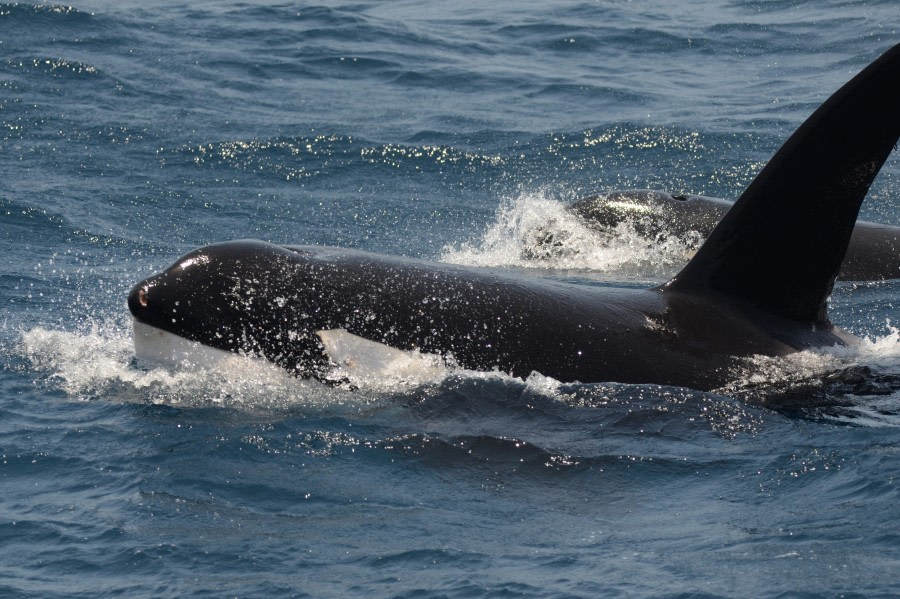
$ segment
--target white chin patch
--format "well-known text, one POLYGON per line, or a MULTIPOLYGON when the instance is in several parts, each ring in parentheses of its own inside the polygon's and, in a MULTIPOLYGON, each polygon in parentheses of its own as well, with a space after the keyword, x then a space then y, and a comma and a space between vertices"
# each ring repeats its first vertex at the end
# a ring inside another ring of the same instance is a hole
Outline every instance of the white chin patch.
MULTIPOLYGON (((139 360, 178 370, 224 370, 237 360, 245 360, 249 358, 192 341, 135 320, 133 322, 135 353, 139 360)), ((265 362, 251 357, 254 361, 265 362)), ((272 363, 272 368, 279 368, 272 363)))
POLYGON ((323 343, 327 356, 336 366, 335 376, 344 377, 354 384, 361 386, 391 386, 399 383, 410 384, 421 384, 443 379, 448 374, 448 367, 439 355, 422 353, 417 350, 405 351, 354 335, 343 329, 318 330, 316 333, 323 343))
MULTIPOLYGON (((404 351, 354 335, 343 329, 320 330, 316 333, 322 341, 328 358, 336 367, 329 378, 344 379, 360 387, 388 387, 400 384, 421 384, 441 380, 448 374, 448 367, 440 356, 413 351, 404 351)), ((209 370, 226 371, 248 361, 267 369, 276 370, 287 376, 281 368, 264 359, 240 355, 195 342, 135 320, 133 321, 135 353, 139 360, 177 370, 209 370)))

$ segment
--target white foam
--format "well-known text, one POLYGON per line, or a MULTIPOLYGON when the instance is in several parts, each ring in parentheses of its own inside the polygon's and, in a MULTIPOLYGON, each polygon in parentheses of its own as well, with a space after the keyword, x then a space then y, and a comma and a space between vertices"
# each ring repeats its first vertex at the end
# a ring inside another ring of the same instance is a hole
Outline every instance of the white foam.
POLYGON ((829 399, 848 403, 844 408, 845 413, 858 413, 862 418, 852 420, 858 424, 874 423, 876 419, 883 425, 900 426, 900 330, 892 329, 883 337, 862 338, 856 346, 838 346, 802 351, 782 357, 756 356, 747 359, 733 373, 733 380, 717 392, 743 397, 752 401, 757 397, 765 401, 766 390, 776 389, 782 392, 795 388, 802 390, 810 386, 835 384, 835 394, 829 399))
MULTIPOLYGON (((154 351, 169 347, 170 367, 158 367, 146 361, 148 348, 141 350, 144 359, 136 361, 134 341, 125 327, 96 322, 87 331, 73 332, 36 327, 21 334, 20 342, 12 349, 13 356, 26 360, 30 367, 42 374, 35 382, 59 389, 74 398, 195 406, 220 405, 245 409, 356 409, 389 399, 390 392, 406 392, 411 387, 437 384, 450 377, 524 382, 531 390, 551 398, 566 400, 568 386, 535 372, 523 381, 498 371, 477 372, 460 369, 444 357, 415 351, 406 352, 351 335, 343 330, 320 331, 320 336, 336 366, 335 378, 345 377, 357 390, 353 393, 294 377, 265 360, 213 350, 212 355, 197 359, 204 350, 187 341, 165 340, 154 351)), ((857 346, 825 348, 777 358, 760 356, 747 360, 734 374, 733 381, 717 392, 741 397, 773 386, 822 380, 826 375, 859 366, 873 371, 879 385, 888 378, 888 392, 882 387, 868 396, 865 387, 850 400, 858 405, 858 423, 870 422, 900 427, 900 390, 900 359, 900 330, 892 328, 886 336, 863 338, 857 346)))
POLYGON ((900 368, 900 329, 889 325, 889 333, 882 337, 863 337, 855 350, 860 360, 870 367, 897 372, 900 368))
MULTIPOLYGON (((134 341, 127 330, 114 326, 94 324, 85 332, 59 331, 38 327, 22 333, 20 343, 13 351, 28 362, 32 368, 43 374, 45 384, 60 389, 73 398, 81 400, 104 399, 118 401, 194 406, 219 405, 244 409, 272 409, 356 407, 372 400, 370 395, 341 392, 314 381, 295 378, 265 360, 213 350, 214 359, 197 360, 187 352, 178 361, 175 351, 170 356, 175 370, 156 362, 136 361, 134 341)), ((174 343, 179 352, 188 350, 190 341, 164 340, 157 348, 174 343)))
POLYGON ((446 246, 440 258, 444 262, 471 266, 582 270, 625 275, 668 277, 686 262, 701 239, 698 234, 687 243, 672 235, 650 238, 637 232, 633 222, 625 221, 613 229, 603 230, 590 226, 563 203, 540 192, 524 193, 501 204, 492 223, 477 240, 446 246))
POLYGON ((888 334, 881 337, 862 337, 857 345, 825 347, 798 352, 782 358, 754 358, 759 363, 779 363, 781 368, 772 368, 767 376, 784 380, 790 378, 819 376, 826 373, 857 366, 869 368, 879 373, 900 375, 900 330, 890 327, 888 334))
POLYGON ((31 368, 43 375, 35 381, 61 390, 74 399, 83 400, 103 399, 117 401, 193 406, 216 405, 246 409, 345 408, 353 410, 386 399, 386 392, 401 392, 416 386, 439 382, 456 370, 451 362, 437 356, 416 351, 406 352, 357 337, 341 330, 321 331, 320 335, 336 365, 332 374, 335 381, 352 383, 355 393, 348 392, 345 384, 336 388, 311 379, 300 379, 262 358, 240 355, 212 348, 139 323, 134 323, 134 337, 122 326, 94 323, 88 330, 80 332, 63 331, 37 327, 21 333, 20 342, 11 350, 14 356, 25 360, 31 368))

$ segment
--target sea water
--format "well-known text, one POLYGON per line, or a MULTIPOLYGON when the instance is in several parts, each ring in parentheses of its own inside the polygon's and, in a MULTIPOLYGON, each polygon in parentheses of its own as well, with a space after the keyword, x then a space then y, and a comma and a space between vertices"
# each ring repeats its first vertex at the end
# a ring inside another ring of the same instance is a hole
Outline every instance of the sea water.
MULTIPOLYGON (((346 388, 298 380, 243 356, 213 369, 163 369, 136 359, 125 297, 131 286, 200 244, 249 237, 280 243, 343 246, 595 285, 653 286, 677 271, 689 249, 673 239, 646 240, 626 228, 602 237, 564 209, 578 197, 619 188, 650 188, 735 198, 801 121, 853 74, 900 40, 900 11, 894 1, 529 2, 118 2, 87 0, 70 5, 0 3, 0 595, 14 597, 190 596, 379 597, 886 597, 900 595, 900 343, 896 312, 900 283, 839 283, 830 304, 832 320, 865 339, 859 348, 749 361, 725 388, 710 393, 647 385, 562 383, 545 377, 439 368, 346 388), (560 251, 545 253, 536 230, 551 231, 560 251)), ((863 218, 900 224, 900 158, 894 153, 863 204, 863 218)))

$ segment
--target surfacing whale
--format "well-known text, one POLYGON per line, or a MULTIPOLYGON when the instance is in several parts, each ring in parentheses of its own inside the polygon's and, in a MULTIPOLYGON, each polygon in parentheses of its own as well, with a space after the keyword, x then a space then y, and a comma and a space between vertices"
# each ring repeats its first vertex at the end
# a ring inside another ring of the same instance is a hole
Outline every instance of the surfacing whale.
POLYGON ((187 253, 170 268, 137 284, 129 295, 138 356, 177 361, 186 341, 203 348, 260 356, 298 376, 328 380, 337 360, 351 366, 356 356, 336 353, 342 339, 358 346, 438 355, 466 369, 499 370, 522 378, 535 371, 562 381, 651 383, 712 390, 726 383, 743 358, 754 355, 781 356, 807 348, 853 343, 855 338, 829 322, 826 303, 848 246, 860 206, 872 182, 900 136, 900 45, 893 47, 838 90, 797 129, 723 217, 689 263, 668 283, 649 289, 617 288, 570 284, 345 249, 275 245, 249 239, 211 245, 187 253))
MULTIPOLYGON (((569 206, 570 210, 584 221, 590 228, 603 232, 613 233, 620 224, 628 223, 637 234, 650 240, 662 240, 674 236, 690 250, 699 247, 698 241, 707 238, 734 203, 727 200, 691 194, 673 195, 659 190, 616 190, 580 199, 569 206)), ((865 221, 857 221, 838 275, 840 280, 883 280, 900 278, 900 227, 865 221)), ((540 241, 540 252, 532 252, 531 257, 535 259, 548 258, 561 251, 568 251, 550 231, 538 231, 531 236, 540 241)))

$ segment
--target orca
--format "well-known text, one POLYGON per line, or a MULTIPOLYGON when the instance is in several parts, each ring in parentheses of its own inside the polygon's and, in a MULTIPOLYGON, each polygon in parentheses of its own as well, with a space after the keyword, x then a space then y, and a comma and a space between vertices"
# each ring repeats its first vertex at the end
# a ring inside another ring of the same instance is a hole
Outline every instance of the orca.
POLYGON ((497 370, 521 378, 537 372, 561 381, 643 383, 713 390, 727 383, 744 358, 756 355, 783 356, 802 349, 855 343, 855 337, 830 323, 826 305, 851 238, 860 205, 878 171, 900 138, 900 47, 891 48, 832 95, 789 138, 718 223, 687 265, 668 282, 653 288, 623 288, 556 281, 339 248, 276 245, 252 239, 218 243, 190 251, 169 268, 138 283, 128 296, 138 356, 175 359, 191 347, 262 357, 295 375, 328 381, 340 359, 350 365, 357 354, 334 351, 344 340, 364 349, 387 346, 388 351, 436 357, 468 370, 497 370), (173 337, 179 341, 171 346, 158 340, 173 337))
MULTIPOLYGON (((695 250, 699 243, 709 235, 733 204, 727 200, 711 197, 687 194, 676 195, 656 190, 617 190, 582 198, 570 205, 569 209, 591 228, 603 232, 612 233, 621 223, 628 223, 636 233, 650 240, 662 240, 673 236, 684 244, 688 250, 695 250)), ((900 227, 864 221, 856 221, 845 256, 837 279, 852 281, 900 279, 900 227)), ((547 231, 531 236, 541 242, 542 252, 532 252, 531 257, 542 258, 552 257, 556 251, 564 249, 551 232, 547 231)))

